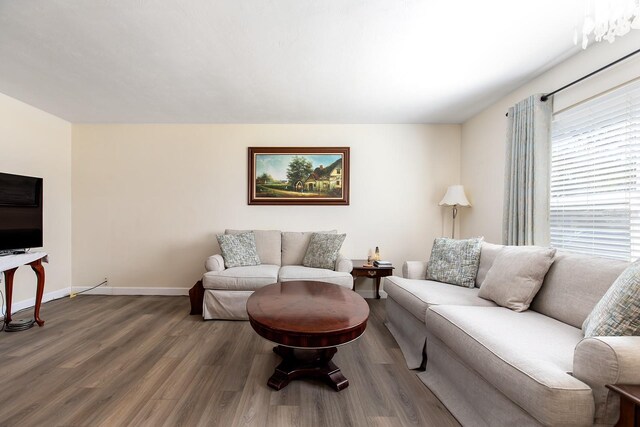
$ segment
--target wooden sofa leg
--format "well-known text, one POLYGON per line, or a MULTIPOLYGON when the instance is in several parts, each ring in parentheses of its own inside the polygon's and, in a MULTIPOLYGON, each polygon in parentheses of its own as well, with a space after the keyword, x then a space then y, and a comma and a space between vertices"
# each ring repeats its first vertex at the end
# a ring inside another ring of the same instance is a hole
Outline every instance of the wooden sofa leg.
POLYGON ((203 285, 200 279, 189 291, 189 295, 190 299, 191 307, 190 315, 201 315, 203 311, 203 306, 204 290, 203 285))

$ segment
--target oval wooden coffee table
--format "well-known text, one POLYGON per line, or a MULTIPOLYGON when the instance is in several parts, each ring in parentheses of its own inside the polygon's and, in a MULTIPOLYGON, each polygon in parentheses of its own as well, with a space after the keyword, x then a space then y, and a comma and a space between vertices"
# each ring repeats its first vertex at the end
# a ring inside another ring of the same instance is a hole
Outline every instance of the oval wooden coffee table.
POLYGON ((247 301, 247 310, 250 322, 254 330, 261 336, 277 344, 273 351, 283 358, 268 382, 269 386, 277 390, 282 389, 292 380, 302 377, 315 377, 325 380, 337 391, 348 387, 349 383, 340 370, 331 360, 337 351, 337 347, 348 343, 360 337, 365 330, 369 314, 368 304, 361 296, 347 288, 328 283, 312 281, 292 281, 268 285, 254 292, 247 301))

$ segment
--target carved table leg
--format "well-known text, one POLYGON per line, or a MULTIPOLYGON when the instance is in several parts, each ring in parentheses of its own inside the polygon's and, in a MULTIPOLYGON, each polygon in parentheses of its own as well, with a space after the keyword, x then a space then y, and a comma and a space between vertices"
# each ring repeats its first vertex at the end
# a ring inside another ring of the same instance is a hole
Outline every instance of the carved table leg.
POLYGON ((307 350, 301 349, 295 349, 283 346, 277 346, 272 350, 284 359, 276 368, 268 382, 268 386, 277 390, 284 388, 291 381, 303 377, 314 377, 322 379, 338 391, 348 387, 349 383, 340 370, 331 360, 338 350, 334 347, 318 350, 312 349, 307 350))
POLYGON ((13 280, 15 272, 17 269, 18 267, 4 271, 5 283, 6 305, 6 312, 4 320, 4 324, 9 324, 12 319, 12 312, 11 310, 12 302, 13 280))
POLYGON ((37 286, 35 306, 34 313, 34 318, 36 322, 39 326, 43 326, 45 322, 41 319, 39 314, 44 290, 45 280, 45 273, 44 268, 42 265, 41 259, 34 261, 29 264, 35 273, 37 277, 37 286))

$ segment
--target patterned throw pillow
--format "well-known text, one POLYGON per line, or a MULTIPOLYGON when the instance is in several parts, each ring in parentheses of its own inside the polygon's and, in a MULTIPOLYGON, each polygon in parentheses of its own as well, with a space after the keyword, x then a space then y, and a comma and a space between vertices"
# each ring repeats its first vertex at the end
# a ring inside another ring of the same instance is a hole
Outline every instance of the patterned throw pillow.
POLYGON ((303 265, 307 267, 329 269, 333 270, 335 267, 335 262, 342 244, 346 238, 346 234, 335 234, 313 233, 308 247, 303 260, 303 265))
POLYGON ((253 232, 236 234, 225 234, 217 235, 217 239, 220 246, 226 269, 234 267, 259 265, 261 262, 256 250, 255 236, 253 232))
POLYGON ((478 238, 463 240, 457 240, 446 238, 436 238, 434 242, 427 269, 427 279, 471 288, 475 287, 475 280, 480 260, 481 246, 482 238, 478 238))
POLYGON ((632 264, 624 271, 620 275, 596 305, 583 324, 582 329, 586 337, 601 336, 640 336, 640 259, 632 264))

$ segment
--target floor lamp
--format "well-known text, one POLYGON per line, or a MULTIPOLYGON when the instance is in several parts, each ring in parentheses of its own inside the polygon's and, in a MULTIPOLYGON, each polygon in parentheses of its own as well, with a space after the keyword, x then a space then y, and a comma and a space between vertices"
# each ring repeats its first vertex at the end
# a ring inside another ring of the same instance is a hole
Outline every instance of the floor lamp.
POLYGON ((455 238, 455 221, 457 214, 457 209, 459 206, 466 207, 470 207, 471 205, 468 200, 465 194, 464 189, 462 185, 453 185, 448 187, 447 191, 444 197, 439 204, 441 206, 452 206, 452 239, 455 238))

